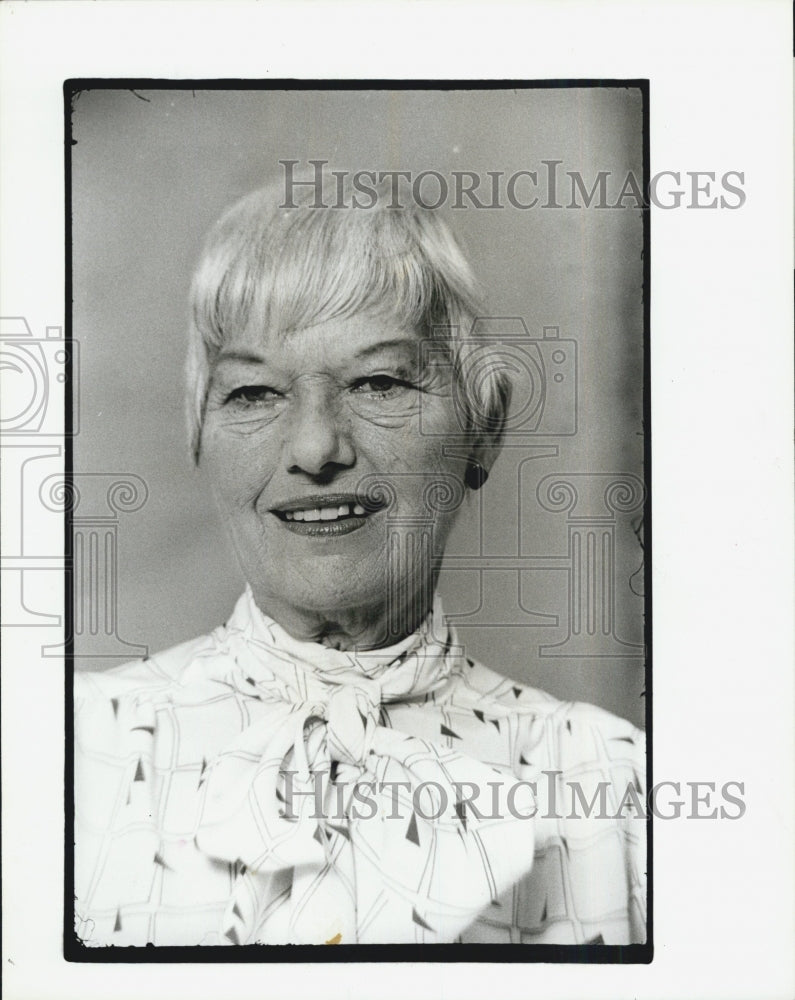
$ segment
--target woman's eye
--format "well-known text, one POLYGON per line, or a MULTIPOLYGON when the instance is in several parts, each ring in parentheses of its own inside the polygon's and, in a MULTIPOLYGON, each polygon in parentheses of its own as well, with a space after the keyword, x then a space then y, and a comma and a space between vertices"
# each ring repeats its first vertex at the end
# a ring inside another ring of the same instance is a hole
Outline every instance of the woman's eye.
POLYGON ((234 403, 244 406, 255 406, 270 403, 280 398, 280 394, 274 390, 267 386, 257 385, 247 385, 236 388, 228 395, 226 401, 228 403, 234 403))
POLYGON ((411 388, 410 383, 402 379, 384 374, 377 374, 356 380, 352 387, 354 392, 364 393, 382 397, 393 395, 403 389, 411 388))

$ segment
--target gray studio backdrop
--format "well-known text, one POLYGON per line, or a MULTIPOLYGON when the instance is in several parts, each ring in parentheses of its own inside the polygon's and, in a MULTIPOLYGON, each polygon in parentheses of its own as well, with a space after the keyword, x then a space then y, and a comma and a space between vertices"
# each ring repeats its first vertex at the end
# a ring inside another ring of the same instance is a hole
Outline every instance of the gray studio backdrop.
MULTIPOLYGON (((643 476, 643 383, 642 214, 630 196, 622 208, 584 207, 542 208, 549 200, 544 161, 559 160, 557 204, 571 203, 569 172, 578 172, 589 190, 603 170, 612 204, 629 172, 642 179, 642 98, 637 88, 579 88, 428 91, 88 89, 73 102, 73 335, 79 343, 79 428, 74 447, 75 482, 82 495, 75 513, 75 647, 80 667, 103 669, 197 636, 224 621, 244 585, 202 475, 191 463, 186 443, 182 379, 189 279, 203 236, 223 209, 242 194, 284 175, 279 160, 327 159, 330 170, 435 170, 450 179, 454 171, 503 172, 502 209, 453 208, 452 191, 443 207, 487 292, 489 315, 523 318, 530 336, 525 350, 544 402, 530 422, 519 421, 485 488, 468 502, 451 540, 441 582, 443 597, 468 652, 502 673, 570 700, 589 700, 642 725, 644 711, 642 525, 637 478, 643 476), (515 200, 540 199, 531 210, 507 205, 504 182, 522 169, 537 172, 537 189, 526 175, 515 183, 515 200)), ((438 189, 429 182, 422 195, 432 201, 438 189)))

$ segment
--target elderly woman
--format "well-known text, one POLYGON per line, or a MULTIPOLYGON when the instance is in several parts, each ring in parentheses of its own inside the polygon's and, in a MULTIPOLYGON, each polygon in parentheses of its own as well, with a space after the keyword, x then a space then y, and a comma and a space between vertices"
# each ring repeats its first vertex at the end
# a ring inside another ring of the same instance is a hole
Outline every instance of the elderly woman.
POLYGON ((567 704, 501 677, 469 657, 448 625, 435 592, 441 555, 465 492, 481 488, 496 457, 511 395, 504 373, 466 335, 478 313, 472 272, 437 212, 391 207, 388 195, 365 207, 317 208, 312 190, 285 208, 281 191, 265 190, 243 200, 224 216, 209 238, 193 284, 188 397, 193 456, 207 470, 248 585, 227 622, 206 636, 120 669, 76 677, 76 914, 78 938, 87 945, 153 945, 490 942, 575 944, 644 942, 645 825, 632 798, 645 769, 640 731, 591 705, 567 704))

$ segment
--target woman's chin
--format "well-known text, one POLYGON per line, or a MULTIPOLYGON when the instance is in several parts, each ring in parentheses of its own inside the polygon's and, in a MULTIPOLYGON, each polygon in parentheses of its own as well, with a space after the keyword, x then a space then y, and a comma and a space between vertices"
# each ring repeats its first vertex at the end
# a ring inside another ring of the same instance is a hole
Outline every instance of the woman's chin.
POLYGON ((286 607, 313 617, 319 614, 329 620, 371 607, 375 595, 384 594, 384 578, 375 574, 363 576, 361 562, 337 560, 327 567, 315 564, 310 567, 311 575, 302 573, 300 564, 294 565, 277 576, 278 589, 274 590, 274 578, 266 579, 260 589, 253 580, 251 584, 257 604, 278 621, 280 617, 268 608, 286 607))

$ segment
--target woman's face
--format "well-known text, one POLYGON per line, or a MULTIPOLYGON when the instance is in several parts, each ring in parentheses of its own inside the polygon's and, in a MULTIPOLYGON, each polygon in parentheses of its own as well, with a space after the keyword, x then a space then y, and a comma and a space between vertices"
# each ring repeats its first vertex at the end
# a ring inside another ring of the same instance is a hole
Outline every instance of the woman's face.
POLYGON ((381 315, 362 313, 346 319, 334 319, 285 335, 273 336, 249 329, 227 340, 212 373, 202 437, 201 464, 207 468, 242 566, 259 606, 284 625, 297 611, 333 617, 351 610, 383 620, 390 593, 391 613, 416 625, 415 611, 425 613, 434 578, 427 547, 441 555, 456 513, 429 502, 436 484, 462 498, 467 452, 453 402, 451 367, 435 352, 422 349, 420 337, 381 315), (412 610, 401 606, 420 600, 426 606, 412 610), (372 488, 378 480, 386 486, 382 492, 372 488))

